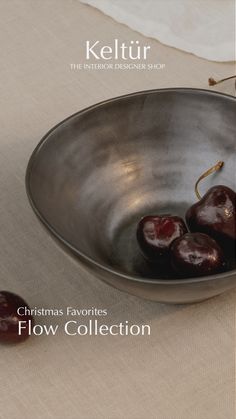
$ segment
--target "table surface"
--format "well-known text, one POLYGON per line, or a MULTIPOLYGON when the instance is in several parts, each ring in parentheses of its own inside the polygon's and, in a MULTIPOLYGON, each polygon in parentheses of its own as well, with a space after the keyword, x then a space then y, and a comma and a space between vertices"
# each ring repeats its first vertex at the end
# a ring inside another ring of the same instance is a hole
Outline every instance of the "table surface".
MULTIPOLYGON (((0 419, 64 419, 230 419, 234 419, 235 311, 235 290, 200 304, 181 306, 170 306, 142 300, 120 292, 95 279, 60 249, 39 224, 27 201, 24 183, 25 169, 32 151, 46 131, 58 122, 78 110, 105 99, 137 90, 178 86, 207 88, 208 76, 220 78, 234 73, 234 64, 209 62, 150 40, 105 16, 97 10, 73 0, 49 0, 45 1, 23 0, 0 0, 1 84, 0 88, 1 122, 0 153, 1 228, 0 241, 0 274, 1 288, 18 293, 24 297, 32 307, 72 307, 83 308, 97 307, 107 309, 110 324, 128 321, 136 324, 147 323, 151 326, 151 337, 102 337, 70 337, 61 332, 53 337, 33 337, 22 345, 10 347, 1 346, 0 419), (167 66, 161 71, 72 71, 69 63, 79 63, 84 55, 84 44, 87 39, 110 42, 115 38, 126 40, 134 38, 151 44, 151 62, 163 62, 167 66)), ((222 91, 234 94, 234 84, 220 85, 222 91)), ((61 325, 66 319, 62 317, 58 321, 61 325)), ((42 323, 43 318, 37 318, 37 322, 42 323)))

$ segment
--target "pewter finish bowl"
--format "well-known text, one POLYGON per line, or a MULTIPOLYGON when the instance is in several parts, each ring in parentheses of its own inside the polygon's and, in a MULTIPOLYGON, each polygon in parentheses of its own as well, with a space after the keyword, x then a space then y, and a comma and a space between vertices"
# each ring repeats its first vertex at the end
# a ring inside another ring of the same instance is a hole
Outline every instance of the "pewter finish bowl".
POLYGON ((159 270, 152 270, 142 256, 136 243, 136 226, 141 216, 152 213, 171 213, 184 216, 186 209, 195 201, 194 184, 200 174, 219 160, 226 161, 222 171, 206 179, 199 187, 203 194, 210 186, 221 183, 235 189, 236 98, 206 90, 173 88, 140 92, 105 101, 75 114, 63 121, 46 134, 33 153, 29 162, 26 175, 26 188, 31 205, 39 218, 56 239, 83 264, 97 277, 117 288, 135 295, 160 302, 183 303, 200 301, 219 294, 236 286, 236 269, 212 276, 187 279, 166 278, 166 273, 159 270))

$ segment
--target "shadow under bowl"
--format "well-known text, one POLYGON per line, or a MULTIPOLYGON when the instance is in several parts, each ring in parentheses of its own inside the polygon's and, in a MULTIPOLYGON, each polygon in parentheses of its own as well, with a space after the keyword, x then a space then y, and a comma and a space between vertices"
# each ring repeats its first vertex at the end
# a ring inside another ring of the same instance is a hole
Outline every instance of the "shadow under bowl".
POLYGON ((235 172, 236 98, 207 90, 174 88, 139 92, 108 100, 81 111, 64 120, 47 133, 33 152, 26 173, 26 188, 31 205, 39 218, 56 239, 97 277, 119 289, 144 298, 161 302, 176 303, 196 302, 212 297, 236 286, 236 269, 212 276, 184 279, 171 278, 161 269, 152 269, 141 255, 136 238, 136 227, 140 218, 146 214, 172 213, 183 217, 188 207, 195 202, 194 184, 200 174, 219 160, 223 160, 225 165, 221 172, 206 179, 202 186, 203 192, 213 185, 219 183, 235 189, 235 172))

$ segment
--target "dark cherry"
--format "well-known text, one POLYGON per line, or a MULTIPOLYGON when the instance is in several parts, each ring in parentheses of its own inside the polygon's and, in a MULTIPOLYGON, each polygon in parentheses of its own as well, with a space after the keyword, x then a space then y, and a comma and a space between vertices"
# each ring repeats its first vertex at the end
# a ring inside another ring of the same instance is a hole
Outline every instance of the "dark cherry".
POLYGON ((174 241, 171 247, 171 263, 172 267, 177 274, 183 277, 196 277, 214 274, 223 271, 225 264, 223 253, 220 247, 214 239, 203 233, 188 233, 174 241))
POLYGON ((137 239, 142 252, 147 259, 153 262, 164 261, 168 258, 170 246, 174 240, 180 237, 187 232, 187 229, 183 219, 177 216, 165 215, 149 215, 141 219, 138 225, 137 232, 137 239))
POLYGON ((205 233, 212 237, 230 253, 235 250, 236 232, 236 194, 233 190, 226 186, 220 185, 215 186, 209 189, 205 195, 201 198, 197 188, 199 181, 210 174, 219 169, 223 166, 223 162, 220 162, 203 174, 198 180, 195 187, 196 194, 200 200, 189 208, 186 214, 186 221, 189 227, 190 231, 197 232, 197 231, 205 233))
POLYGON ((10 292, 4 291, 0 291, 0 342, 9 343, 17 343, 26 340, 29 336, 28 330, 29 320, 33 321, 32 315, 27 314, 23 314, 24 308, 29 309, 28 305, 26 303, 22 298, 15 294, 10 292), (19 321, 26 321, 26 328, 21 330, 21 335, 18 333, 19 321), (24 307, 21 310, 23 315, 17 314, 17 309, 21 307, 24 307))

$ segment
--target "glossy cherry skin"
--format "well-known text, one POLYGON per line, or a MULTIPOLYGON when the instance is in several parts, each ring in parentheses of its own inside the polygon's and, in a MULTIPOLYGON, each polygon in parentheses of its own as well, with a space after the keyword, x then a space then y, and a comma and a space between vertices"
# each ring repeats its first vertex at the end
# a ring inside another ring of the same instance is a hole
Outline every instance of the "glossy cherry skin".
POLYGON ((174 271, 181 277, 196 277, 214 274, 221 272, 225 266, 224 256, 220 247, 214 239, 203 233, 188 233, 172 243, 171 250, 171 264, 174 271))
MULTIPOLYGON (((17 313, 17 309, 21 307, 29 308, 25 301, 17 295, 13 293, 5 291, 0 291, 0 342, 9 343, 16 343, 21 342, 25 340, 29 337, 29 329, 28 331, 29 320, 33 321, 32 315, 27 314, 21 315, 17 313), (26 328, 21 330, 21 336, 19 333, 19 321, 26 321, 26 328)), ((23 312, 24 308, 20 310, 23 312)))
POLYGON ((236 235, 236 193, 231 189, 222 185, 211 187, 200 201, 191 206, 186 213, 186 221, 190 230, 189 231, 206 233, 212 237, 222 246, 232 253, 235 249, 236 235))
POLYGON ((151 216, 146 216, 140 220, 137 230, 137 239, 142 252, 147 259, 153 262, 164 261, 169 258, 169 252, 170 246, 174 240, 180 237, 188 231, 184 222, 181 218, 177 216, 165 215, 149 215, 151 216))

